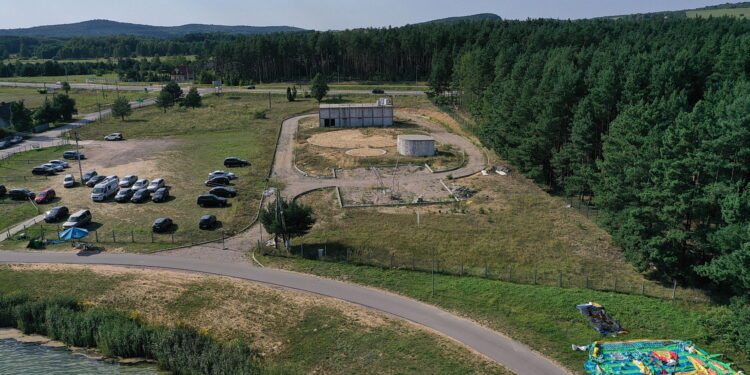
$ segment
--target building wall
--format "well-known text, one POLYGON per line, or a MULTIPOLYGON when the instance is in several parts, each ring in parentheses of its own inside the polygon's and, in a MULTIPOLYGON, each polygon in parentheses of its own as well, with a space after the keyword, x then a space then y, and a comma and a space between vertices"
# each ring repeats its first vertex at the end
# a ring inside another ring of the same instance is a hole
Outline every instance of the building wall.
POLYGON ((355 127, 378 126, 393 126, 393 106, 373 106, 371 107, 346 107, 320 108, 320 127, 330 126, 335 127, 355 127))
POLYGON ((435 156, 435 140, 411 140, 399 138, 397 140, 397 149, 400 154, 405 156, 420 157, 435 156))

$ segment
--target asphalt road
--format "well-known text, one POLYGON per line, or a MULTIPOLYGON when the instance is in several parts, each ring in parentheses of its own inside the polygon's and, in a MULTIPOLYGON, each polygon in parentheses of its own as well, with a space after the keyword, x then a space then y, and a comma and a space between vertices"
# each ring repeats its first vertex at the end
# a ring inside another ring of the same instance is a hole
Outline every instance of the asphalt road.
MULTIPOLYGON (((70 83, 71 88, 94 90, 113 90, 136 91, 161 91, 161 85, 123 85, 76 83, 70 83)), ((335 89, 329 91, 328 95, 349 94, 360 94, 364 95, 368 94, 373 95, 420 96, 427 95, 422 91, 396 90, 387 90, 382 94, 374 94, 369 90, 345 90, 335 89)), ((60 85, 49 83, 33 83, 11 82, 0 82, 0 86, 15 87, 60 88, 60 85)), ((222 92, 238 92, 261 93, 286 94, 286 89, 255 89, 251 90, 239 88, 223 88, 222 92)), ((202 94, 215 92, 213 88, 198 88, 202 94)))
POLYGON ((569 373, 552 362, 527 347, 496 332, 432 306, 417 301, 374 289, 292 272, 254 267, 240 264, 214 262, 176 257, 129 254, 99 254, 88 256, 82 256, 71 253, 17 252, 0 252, 0 263, 39 263, 105 265, 158 268, 227 276, 344 300, 375 310, 411 321, 441 333, 500 363, 518 375, 561 375, 569 373))

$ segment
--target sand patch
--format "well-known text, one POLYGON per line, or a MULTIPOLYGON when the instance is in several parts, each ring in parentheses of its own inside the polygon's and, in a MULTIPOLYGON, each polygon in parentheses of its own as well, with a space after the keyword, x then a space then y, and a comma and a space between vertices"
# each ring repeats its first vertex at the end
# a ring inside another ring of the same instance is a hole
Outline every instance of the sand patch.
POLYGON ((346 151, 347 155, 359 157, 369 157, 385 155, 387 151, 382 149, 366 148, 357 148, 359 149, 354 149, 346 151))
POLYGON ((323 147, 338 148, 373 148, 392 147, 396 146, 396 138, 391 135, 366 135, 361 130, 351 129, 335 131, 315 134, 306 141, 311 144, 323 147))

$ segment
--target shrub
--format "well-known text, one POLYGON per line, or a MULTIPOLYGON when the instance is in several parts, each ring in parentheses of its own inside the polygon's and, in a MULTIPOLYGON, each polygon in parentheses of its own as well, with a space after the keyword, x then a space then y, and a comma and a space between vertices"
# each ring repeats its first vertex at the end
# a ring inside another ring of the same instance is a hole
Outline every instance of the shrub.
POLYGON ((23 304, 29 301, 28 295, 19 293, 11 293, 13 294, 0 295, 0 327, 16 327, 16 319, 14 311, 15 306, 23 304))
POLYGON ((256 119, 267 119, 267 111, 265 110, 258 110, 253 113, 253 118, 256 119))

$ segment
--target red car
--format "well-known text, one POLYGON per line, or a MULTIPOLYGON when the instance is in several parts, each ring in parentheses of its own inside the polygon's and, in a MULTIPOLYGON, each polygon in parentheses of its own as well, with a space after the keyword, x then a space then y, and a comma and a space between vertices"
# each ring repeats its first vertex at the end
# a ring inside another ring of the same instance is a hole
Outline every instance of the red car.
POLYGON ((36 196, 35 201, 37 203, 47 203, 54 199, 56 195, 55 191, 52 189, 47 189, 42 191, 36 196))

